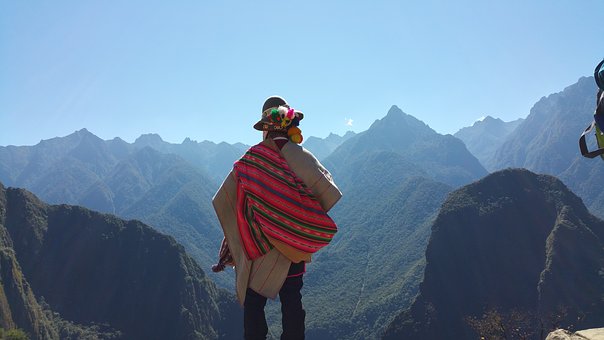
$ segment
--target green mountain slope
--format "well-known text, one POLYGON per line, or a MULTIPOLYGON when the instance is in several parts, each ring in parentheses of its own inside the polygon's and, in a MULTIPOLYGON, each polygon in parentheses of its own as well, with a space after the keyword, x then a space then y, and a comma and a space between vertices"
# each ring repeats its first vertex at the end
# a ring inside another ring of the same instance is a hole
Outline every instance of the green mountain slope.
MULTIPOLYGON (((320 339, 347 338, 362 339, 375 338, 403 306, 408 306, 417 292, 424 266, 424 253, 430 231, 430 224, 449 189, 446 185, 421 177, 410 177, 373 197, 379 200, 371 203, 371 209, 366 208, 366 203, 354 198, 363 195, 360 191, 351 190, 332 214, 340 227, 338 238, 308 265, 309 272, 306 278, 305 304, 308 314, 308 337, 320 339)), ((369 191, 375 188, 367 187, 369 191)))
POLYGON ((545 175, 537 175, 526 170, 504 170, 451 193, 442 207, 432 227, 432 233, 426 252, 426 268, 419 295, 409 310, 400 314, 387 329, 386 339, 474 339, 478 337, 466 321, 467 317, 480 318, 483 313, 493 309, 502 315, 518 311, 533 318, 525 317, 534 336, 539 336, 539 320, 548 328, 550 319, 561 307, 567 311, 559 320, 561 325, 588 328, 601 325, 604 321, 604 276, 602 270, 604 263, 604 222, 591 215, 578 197, 556 178, 545 175))
MULTIPOLYGON (((315 256, 312 263, 308 264, 303 300, 307 313, 307 337, 314 339, 359 339, 376 338, 393 317, 402 309, 408 307, 416 293, 423 274, 425 249, 429 237, 431 222, 452 186, 439 182, 434 178, 448 178, 451 182, 464 181, 486 172, 460 141, 451 136, 440 136, 419 121, 394 107, 384 119, 375 123, 369 130, 351 138, 338 147, 324 162, 332 173, 344 196, 330 213, 340 228, 330 245, 315 256), (434 150, 432 142, 445 143, 451 139, 452 150, 459 150, 467 162, 448 162, 444 159, 433 160, 441 163, 440 171, 425 166, 430 162, 420 150, 434 150)), ((275 310, 272 318, 278 320, 275 310)))
POLYGON ((333 175, 344 196, 331 213, 340 228, 332 244, 314 257, 305 280, 304 304, 307 310, 307 336, 314 339, 359 339, 376 338, 397 313, 409 306, 417 293, 424 267, 424 253, 430 233, 430 225, 451 186, 469 182, 481 176, 487 172, 467 150, 462 141, 452 136, 439 135, 423 123, 393 106, 384 118, 375 122, 368 130, 352 137, 340 145, 324 162, 333 175))
MULTIPOLYGON (((116 215, 139 219, 164 233, 174 236, 205 269, 215 263, 222 233, 210 201, 217 188, 216 184, 203 173, 181 158, 172 154, 163 154, 146 146, 116 166, 115 171, 105 178, 100 187, 107 188, 117 202, 113 203, 116 215)), ((223 287, 232 286, 232 275, 218 275, 211 273, 212 278, 223 287)), ((97 191, 98 195, 103 195, 103 191, 97 191)), ((90 203, 85 205, 95 208, 90 203)))
MULTIPOLYGON (((0 196, 5 198, 0 204, 1 230, 9 241, 27 284, 37 297, 43 297, 49 308, 59 313, 65 319, 78 324, 100 323, 109 325, 127 339, 185 339, 240 338, 241 312, 232 295, 216 288, 199 267, 171 237, 163 235, 138 221, 126 221, 79 207, 66 205, 52 206, 47 205, 28 192, 20 189, 6 189, 0 186, 0 196)), ((12 302, 2 303, 0 309, 10 309, 13 316, 19 309, 19 304, 12 302)), ((13 318, 15 325, 29 331, 33 323, 13 318)), ((34 338, 59 338, 42 335, 34 338)))
MULTIPOLYGON (((43 339, 58 338, 58 333, 38 302, 29 284, 25 278, 17 260, 12 246, 10 237, 5 228, 1 227, 4 223, 0 220, 0 328, 9 329, 13 329, 19 327, 36 339, 43 339)), ((6 202, 5 196, 0 191, 0 201, 6 202)), ((0 206, 5 206, 4 204, 0 202, 0 206)))

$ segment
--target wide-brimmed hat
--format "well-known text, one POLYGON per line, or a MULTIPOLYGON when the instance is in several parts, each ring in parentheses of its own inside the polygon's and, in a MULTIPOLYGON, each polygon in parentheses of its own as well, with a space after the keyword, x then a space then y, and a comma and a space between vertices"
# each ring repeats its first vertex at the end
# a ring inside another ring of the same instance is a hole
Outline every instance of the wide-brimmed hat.
POLYGON ((289 128, 299 125, 300 120, 302 120, 304 116, 302 112, 291 108, 283 98, 278 96, 271 96, 265 100, 262 110, 261 119, 254 125, 254 129, 262 131, 280 131, 287 132, 289 128))

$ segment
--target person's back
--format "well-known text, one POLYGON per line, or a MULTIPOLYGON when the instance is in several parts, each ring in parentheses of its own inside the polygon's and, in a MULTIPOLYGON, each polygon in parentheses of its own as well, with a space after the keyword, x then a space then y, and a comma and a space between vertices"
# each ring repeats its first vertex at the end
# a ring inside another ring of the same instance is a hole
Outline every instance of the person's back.
POLYGON ((264 102, 261 120, 253 127, 263 132, 263 141, 249 149, 242 158, 235 163, 233 170, 227 177, 213 199, 213 203, 225 235, 219 257, 219 263, 212 268, 215 272, 223 270, 226 265, 235 265, 237 277, 237 297, 244 307, 244 334, 246 339, 265 339, 268 331, 264 311, 267 298, 274 298, 279 295, 281 302, 283 333, 281 339, 303 339, 305 314, 301 299, 301 291, 306 265, 311 259, 312 254, 329 243, 338 229, 326 212, 340 199, 341 194, 328 172, 311 153, 298 146, 302 139, 299 124, 304 114, 289 107, 286 101, 279 97, 270 97, 264 102))

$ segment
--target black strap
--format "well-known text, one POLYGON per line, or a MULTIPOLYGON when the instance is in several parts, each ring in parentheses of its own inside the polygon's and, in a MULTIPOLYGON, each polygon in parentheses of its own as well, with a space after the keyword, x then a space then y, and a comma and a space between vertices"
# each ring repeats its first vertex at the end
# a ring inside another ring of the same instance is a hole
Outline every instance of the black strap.
POLYGON ((596 67, 594 71, 594 75, 595 81, 597 85, 600 89, 601 91, 604 90, 604 83, 602 83, 602 80, 604 80, 600 78, 600 68, 603 66, 604 62, 604 58, 596 67))
POLYGON ((604 154, 604 148, 601 148, 594 151, 588 151, 588 149, 586 143, 586 136, 596 125, 595 121, 593 121, 585 130, 582 134, 579 140, 579 145, 581 152, 582 156, 589 158, 594 158, 598 156, 600 156, 604 154))

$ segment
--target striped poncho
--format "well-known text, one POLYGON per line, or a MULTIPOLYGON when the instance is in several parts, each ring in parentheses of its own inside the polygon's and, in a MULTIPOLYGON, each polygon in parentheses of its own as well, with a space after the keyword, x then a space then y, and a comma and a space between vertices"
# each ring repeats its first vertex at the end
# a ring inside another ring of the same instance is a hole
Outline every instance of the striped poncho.
POLYGON ((253 260, 267 253, 273 247, 270 242, 271 238, 282 242, 300 251, 311 254, 316 252, 330 242, 337 230, 335 223, 327 214, 306 186, 289 167, 286 161, 279 152, 261 143, 250 148, 242 158, 235 163, 234 170, 238 180, 237 205, 237 222, 243 246, 248 259, 253 260))

